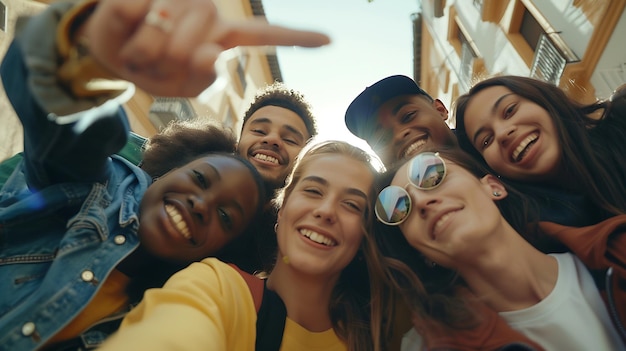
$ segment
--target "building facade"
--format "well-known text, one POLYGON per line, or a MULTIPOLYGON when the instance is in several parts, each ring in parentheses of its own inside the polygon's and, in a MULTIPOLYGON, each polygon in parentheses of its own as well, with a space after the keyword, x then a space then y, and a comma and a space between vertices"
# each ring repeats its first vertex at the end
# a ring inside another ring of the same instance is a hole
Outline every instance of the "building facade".
POLYGON ((584 103, 607 97, 620 85, 626 83, 626 52, 621 46, 624 39, 619 36, 626 34, 625 0, 421 0, 422 11, 413 15, 415 38, 415 77, 424 89, 450 106, 459 95, 467 92, 474 82, 493 75, 509 74, 533 77, 551 82, 561 87, 572 97, 584 103))

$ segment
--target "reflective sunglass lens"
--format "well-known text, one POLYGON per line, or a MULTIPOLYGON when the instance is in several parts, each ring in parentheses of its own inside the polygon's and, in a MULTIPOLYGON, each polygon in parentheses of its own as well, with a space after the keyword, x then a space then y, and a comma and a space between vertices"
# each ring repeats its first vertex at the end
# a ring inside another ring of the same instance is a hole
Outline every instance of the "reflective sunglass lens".
POLYGON ((409 180, 412 184, 421 189, 428 189, 433 188, 439 185, 445 176, 445 165, 442 159, 437 154, 426 152, 428 153, 423 153, 415 157, 411 162, 408 169, 408 174, 409 180))
POLYGON ((399 224, 406 219, 410 212, 411 208, 411 201, 408 193, 403 188, 396 186, 390 186, 383 189, 378 196, 375 208, 375 213, 377 217, 381 222, 392 225, 395 224, 399 224))

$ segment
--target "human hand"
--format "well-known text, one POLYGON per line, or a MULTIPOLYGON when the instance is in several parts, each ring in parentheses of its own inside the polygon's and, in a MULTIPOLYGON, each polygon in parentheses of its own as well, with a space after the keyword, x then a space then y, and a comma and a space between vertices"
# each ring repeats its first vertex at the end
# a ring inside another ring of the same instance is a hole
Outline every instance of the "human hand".
POLYGON ((271 25, 262 20, 254 19, 237 22, 227 21, 220 17, 212 0, 101 0, 84 27, 91 54, 98 62, 120 78, 131 82, 148 93, 159 96, 196 96, 216 80, 216 74, 214 64, 221 52, 236 46, 259 46, 268 45, 318 47, 329 43, 329 38, 321 33, 297 30, 271 25))

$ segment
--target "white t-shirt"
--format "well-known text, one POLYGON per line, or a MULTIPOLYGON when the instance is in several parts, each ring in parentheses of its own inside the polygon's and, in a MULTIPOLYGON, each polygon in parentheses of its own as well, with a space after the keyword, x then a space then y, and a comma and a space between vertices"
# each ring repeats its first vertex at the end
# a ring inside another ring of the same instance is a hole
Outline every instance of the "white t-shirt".
POLYGON ((626 350, 626 346, 622 341, 612 322, 606 307, 588 270, 578 258, 570 253, 550 255, 557 259, 558 265, 558 278, 555 287, 547 297, 534 306, 521 310, 499 313, 511 327, 521 332, 541 345, 546 351, 555 350, 626 350))
POLYGON ((401 343, 401 351, 420 351, 424 349, 423 340, 421 335, 417 332, 415 328, 412 328, 404 334, 401 343))
MULTIPOLYGON (((552 291, 544 300, 533 306, 522 310, 499 313, 513 328, 539 343, 546 351, 557 350, 579 350, 583 351, 594 350, 626 350, 626 346, 621 339, 612 322, 606 307, 588 270, 578 258, 570 253, 552 254, 558 262, 558 277, 556 285, 552 291)), ((423 339, 414 328, 403 335, 401 346, 401 351, 410 351, 423 350, 423 339)))

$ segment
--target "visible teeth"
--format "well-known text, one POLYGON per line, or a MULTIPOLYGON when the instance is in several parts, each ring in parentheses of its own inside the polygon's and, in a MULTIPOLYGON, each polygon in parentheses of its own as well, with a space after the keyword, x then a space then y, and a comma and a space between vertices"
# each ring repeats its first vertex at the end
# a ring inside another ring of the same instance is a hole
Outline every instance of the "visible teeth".
POLYGON ((191 239, 191 234, 186 222, 184 221, 182 216, 178 210, 174 206, 170 204, 166 204, 165 207, 167 213, 171 219, 177 229, 181 234, 181 235, 187 239, 191 239))
POLYGON ((314 231, 307 229, 301 229, 300 232, 302 235, 317 243, 322 244, 328 246, 334 246, 335 242, 331 239, 320 234, 314 231))
POLYGON ((520 161, 518 160, 522 157, 519 156, 523 154, 522 153, 530 143, 534 141, 538 138, 538 134, 537 133, 533 133, 523 140, 514 151, 512 156, 513 156, 514 161, 520 161))
POLYGON ((412 155, 413 153, 418 150, 422 148, 426 143, 427 139, 425 138, 423 139, 417 140, 417 141, 409 146, 406 150, 403 157, 413 156, 412 155))
POLYGON ((434 230, 435 232, 447 221, 453 212, 450 212, 445 214, 435 223, 434 230))
POLYGON ((279 164, 279 162, 277 158, 267 155, 259 153, 257 153, 254 157, 254 158, 265 161, 270 162, 277 164, 279 164))

